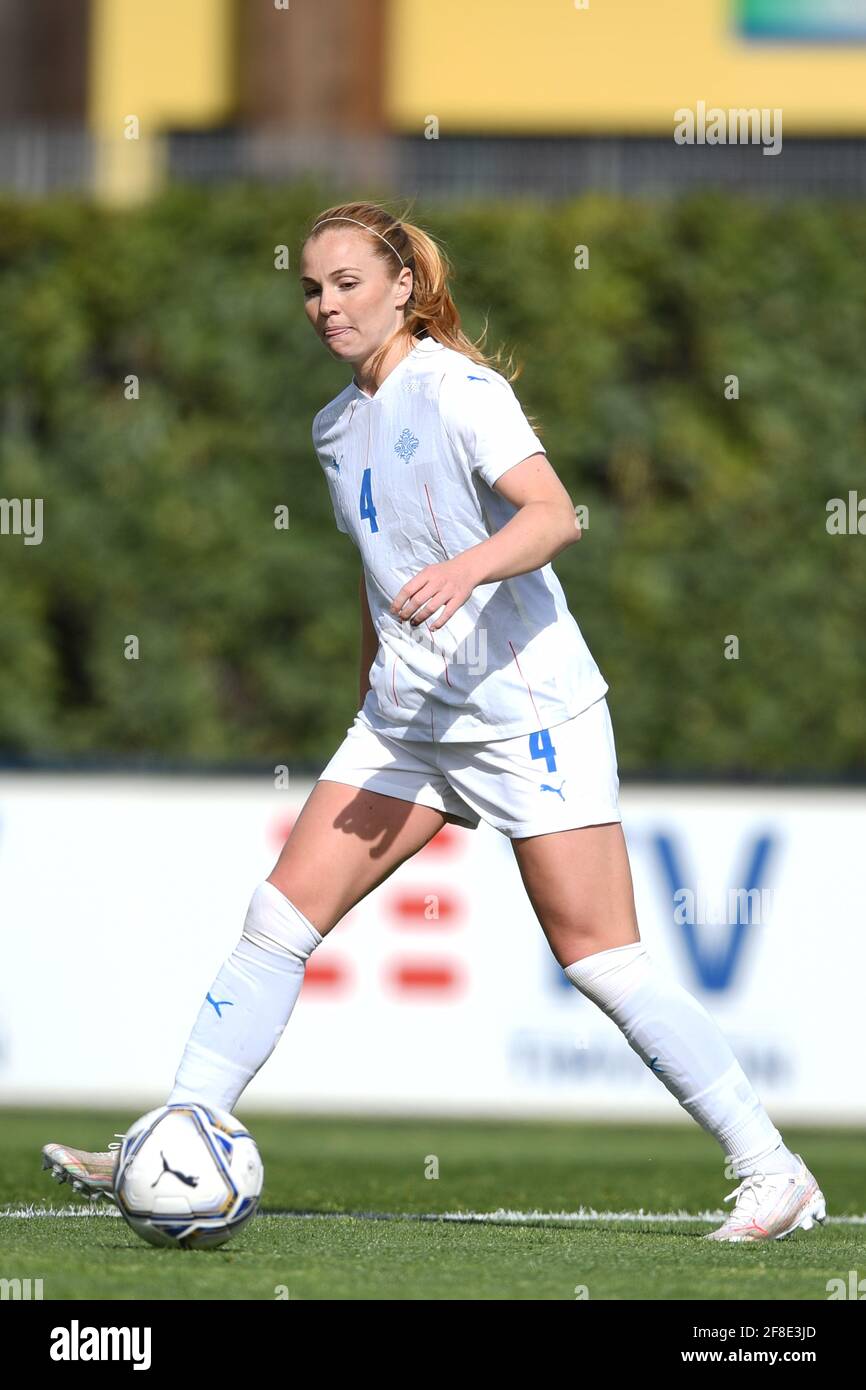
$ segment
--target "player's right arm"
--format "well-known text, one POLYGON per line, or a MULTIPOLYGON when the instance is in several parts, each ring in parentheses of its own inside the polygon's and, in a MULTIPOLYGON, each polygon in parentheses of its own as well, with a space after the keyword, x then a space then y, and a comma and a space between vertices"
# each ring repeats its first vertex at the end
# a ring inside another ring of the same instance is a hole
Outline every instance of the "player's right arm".
POLYGON ((359 693, 359 709, 362 705, 370 688, 369 672, 378 652, 379 641, 369 609, 363 566, 361 570, 359 591, 361 622, 361 639, 359 693))

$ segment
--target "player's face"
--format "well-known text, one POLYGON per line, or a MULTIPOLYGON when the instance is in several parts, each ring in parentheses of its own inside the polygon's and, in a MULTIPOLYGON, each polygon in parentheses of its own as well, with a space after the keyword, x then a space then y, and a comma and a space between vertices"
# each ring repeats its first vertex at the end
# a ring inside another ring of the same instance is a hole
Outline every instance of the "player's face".
POLYGON ((401 269, 395 279, 369 245, 369 236, 351 229, 332 228, 306 243, 301 257, 300 276, 307 316, 317 334, 335 358, 353 364, 362 363, 390 337, 404 320, 402 310, 411 290, 411 270, 401 269))

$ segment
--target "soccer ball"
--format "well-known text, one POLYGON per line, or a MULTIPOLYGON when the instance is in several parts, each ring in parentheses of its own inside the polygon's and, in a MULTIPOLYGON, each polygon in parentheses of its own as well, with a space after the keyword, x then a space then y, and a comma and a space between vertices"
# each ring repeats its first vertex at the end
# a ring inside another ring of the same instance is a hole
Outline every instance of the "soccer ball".
POLYGON ((139 1118, 126 1133, 117 1155, 113 1188, 119 1210, 133 1230, 151 1244, 189 1249, 215 1247, 226 1242, 251 1219, 257 1209, 263 1184, 263 1166, 256 1143, 243 1124, 226 1111, 205 1104, 180 1102, 156 1109, 139 1118))

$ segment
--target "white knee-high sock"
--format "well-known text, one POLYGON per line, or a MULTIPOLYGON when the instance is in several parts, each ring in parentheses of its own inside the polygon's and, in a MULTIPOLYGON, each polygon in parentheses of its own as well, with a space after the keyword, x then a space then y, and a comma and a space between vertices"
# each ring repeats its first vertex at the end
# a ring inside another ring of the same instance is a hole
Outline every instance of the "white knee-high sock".
POLYGON ((799 1166, 767 1114, 726 1039, 703 1005, 655 966, 642 941, 592 954, 565 968, 567 978, 619 1026, 630 1045, 691 1116, 718 1141, 738 1178, 754 1172, 792 1171, 799 1166))
POLYGON ((242 1092, 273 1051, 284 1030, 301 989, 307 960, 323 938, 307 919, 271 882, 263 881, 252 895, 241 939, 216 976, 200 1010, 177 1071, 174 1086, 167 1103, 197 1100, 231 1112, 242 1092))

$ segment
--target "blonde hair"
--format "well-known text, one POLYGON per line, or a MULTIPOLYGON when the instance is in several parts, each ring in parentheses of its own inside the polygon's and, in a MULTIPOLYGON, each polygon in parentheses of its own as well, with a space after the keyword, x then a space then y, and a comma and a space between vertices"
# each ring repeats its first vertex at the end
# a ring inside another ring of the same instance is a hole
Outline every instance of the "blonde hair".
MULTIPOLYGON (((384 357, 396 342, 404 340, 407 353, 411 348, 412 339, 429 337, 467 356, 475 363, 498 371, 511 384, 522 372, 522 365, 515 365, 512 353, 503 360, 502 350, 487 354, 481 347, 487 334, 487 322, 477 342, 470 340, 461 329, 459 312, 450 292, 449 281, 453 271, 447 255, 428 233, 403 218, 396 218, 382 206, 368 202, 355 202, 336 205, 318 213, 303 241, 314 238, 340 220, 361 224, 374 234, 371 244, 372 251, 397 272, 399 262, 413 271, 413 288, 404 308, 404 324, 381 346, 371 363, 374 380, 384 357)), ((540 432, 529 416, 533 428, 540 432)))

